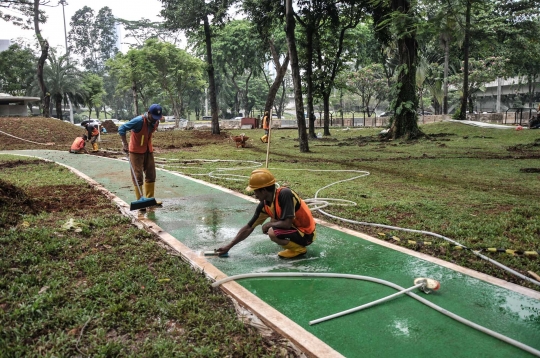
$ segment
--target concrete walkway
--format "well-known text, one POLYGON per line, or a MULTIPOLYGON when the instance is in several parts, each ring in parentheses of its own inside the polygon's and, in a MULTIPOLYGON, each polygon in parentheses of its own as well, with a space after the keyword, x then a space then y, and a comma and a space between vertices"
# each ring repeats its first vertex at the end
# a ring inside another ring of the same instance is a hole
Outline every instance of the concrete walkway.
MULTIPOLYGON (((441 281, 441 290, 427 295, 413 291, 427 300, 467 319, 540 351, 540 292, 527 289, 348 230, 319 221, 317 240, 302 258, 288 261, 277 258, 278 247, 258 230, 250 237, 232 249, 228 258, 204 257, 200 251, 211 250, 231 240, 239 228, 249 220, 256 205, 252 198, 174 173, 159 170, 156 186, 156 197, 165 201, 162 208, 150 211, 142 221, 164 240, 183 254, 193 266, 204 270, 209 277, 216 279, 239 274, 290 272, 351 274, 375 277, 409 288, 416 277, 428 277, 441 281)), ((310 356, 383 357, 527 357, 531 354, 454 320, 407 296, 403 296, 362 311, 310 326, 310 321, 376 300, 396 292, 396 290, 376 283, 338 278, 297 277, 293 278, 253 278, 225 284, 223 288, 242 304, 250 309, 272 328, 285 335, 310 356)), ((128 164, 123 161, 88 155, 77 155, 55 151, 12 151, 0 153, 35 156, 60 163, 83 173, 100 184, 118 197, 117 202, 126 207, 134 200, 128 164)))

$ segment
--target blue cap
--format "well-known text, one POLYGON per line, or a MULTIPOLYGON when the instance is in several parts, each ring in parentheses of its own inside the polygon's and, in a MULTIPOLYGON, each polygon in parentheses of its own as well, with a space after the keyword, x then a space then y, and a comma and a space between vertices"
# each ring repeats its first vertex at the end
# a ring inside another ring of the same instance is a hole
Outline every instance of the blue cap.
POLYGON ((153 116, 151 117, 155 120, 160 120, 162 117, 162 107, 158 104, 152 104, 149 108, 148 112, 153 116))

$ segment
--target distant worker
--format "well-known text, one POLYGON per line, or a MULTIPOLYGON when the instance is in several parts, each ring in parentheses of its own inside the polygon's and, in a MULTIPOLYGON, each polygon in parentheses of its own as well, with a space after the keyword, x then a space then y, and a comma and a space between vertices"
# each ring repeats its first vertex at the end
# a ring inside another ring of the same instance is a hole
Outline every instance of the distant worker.
POLYGON ((306 248, 316 239, 316 225, 310 210, 307 205, 294 191, 287 187, 276 187, 275 179, 271 172, 266 169, 256 169, 251 174, 246 191, 254 191, 256 198, 260 201, 251 220, 239 230, 235 237, 228 245, 219 248, 215 251, 221 255, 226 253, 234 246, 248 237, 258 225, 262 225, 262 232, 268 235, 270 240, 283 247, 284 251, 280 251, 278 255, 283 258, 294 258, 307 252, 306 248), (269 222, 263 223, 269 218, 269 222))
POLYGON ((263 143, 268 143, 268 138, 270 121, 269 112, 265 110, 265 114, 262 120, 262 124, 264 131, 265 134, 260 138, 263 143))
POLYGON ((77 137, 72 144, 70 149, 69 152, 75 154, 88 153, 85 147, 86 142, 88 138, 87 139, 87 135, 84 135, 77 137))
MULTIPOLYGON (((137 200, 142 196, 149 198, 154 198, 156 171, 153 153, 152 136, 159 126, 159 122, 163 120, 162 107, 158 104, 153 104, 149 107, 148 112, 134 118, 128 122, 120 126, 118 132, 121 138, 123 145, 123 151, 128 153, 131 164, 135 173, 135 178, 132 177, 137 200), (126 135, 127 131, 131 131, 129 143, 127 142, 126 135), (139 193, 139 187, 143 188, 143 193, 139 193)), ((162 203, 158 201, 158 205, 162 203)))
POLYGON ((99 125, 95 122, 90 121, 86 124, 86 128, 88 135, 87 135, 92 145, 93 151, 98 151, 98 145, 96 142, 99 136, 99 125))

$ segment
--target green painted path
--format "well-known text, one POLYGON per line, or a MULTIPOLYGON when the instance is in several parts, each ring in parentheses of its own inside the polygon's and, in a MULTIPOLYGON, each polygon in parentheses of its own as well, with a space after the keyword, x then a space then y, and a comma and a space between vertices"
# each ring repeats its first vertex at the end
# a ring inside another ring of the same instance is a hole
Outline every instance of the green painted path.
MULTIPOLYGON (((396 292, 394 289, 374 283, 337 278, 253 278, 238 281, 238 283, 346 357, 528 357, 532 355, 453 320, 409 297, 403 296, 377 306, 312 326, 307 322, 373 301, 396 292)), ((207 258, 213 265, 229 276, 246 273, 287 272, 335 273, 370 276, 389 281, 404 287, 411 287, 415 277, 429 277, 441 281, 441 290, 429 295, 416 293, 449 311, 534 348, 540 351, 540 300, 502 287, 336 229, 319 225, 317 241, 309 247, 308 252, 303 258, 290 261, 277 258, 278 247, 257 229, 249 238, 232 249, 229 258, 207 258)), ((239 228, 249 220, 256 204, 231 193, 170 172, 158 171, 155 196, 164 201, 164 207, 148 213, 147 217, 192 250, 212 250, 231 240, 239 228)), ((13 151, 0 154, 17 154, 37 156, 70 166, 88 175, 127 203, 134 200, 127 162, 100 157, 52 151, 13 151)))

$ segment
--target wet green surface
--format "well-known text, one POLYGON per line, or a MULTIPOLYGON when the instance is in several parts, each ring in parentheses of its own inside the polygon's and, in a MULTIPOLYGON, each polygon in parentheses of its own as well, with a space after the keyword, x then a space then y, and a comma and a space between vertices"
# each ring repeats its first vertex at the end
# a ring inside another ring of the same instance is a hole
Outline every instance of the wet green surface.
MULTIPOLYGON (((252 278, 238 281, 243 286, 342 354, 348 357, 526 357, 530 354, 457 322, 407 296, 402 296, 374 307, 312 326, 307 322, 364 304, 394 293, 394 289, 375 283, 339 278, 252 278)), ((429 277, 441 281, 441 290, 430 295, 418 294, 447 310, 532 347, 540 350, 540 302, 536 300, 420 259, 387 248, 318 224, 318 238, 303 258, 288 261, 279 259, 276 254, 280 249, 257 229, 252 236, 232 249, 229 258, 209 257, 209 261, 229 276, 247 273, 282 272, 340 273, 370 276, 389 281, 404 287, 411 287, 415 277, 429 277)), ((163 208, 148 212, 147 217, 193 250, 211 250, 231 240, 237 232, 251 217, 255 204, 225 192, 167 172, 159 171, 156 186, 156 197, 164 201, 163 208)), ((128 203, 134 200, 127 162, 98 157, 50 151, 17 151, 8 153, 34 155, 74 167, 97 181, 128 203)))

